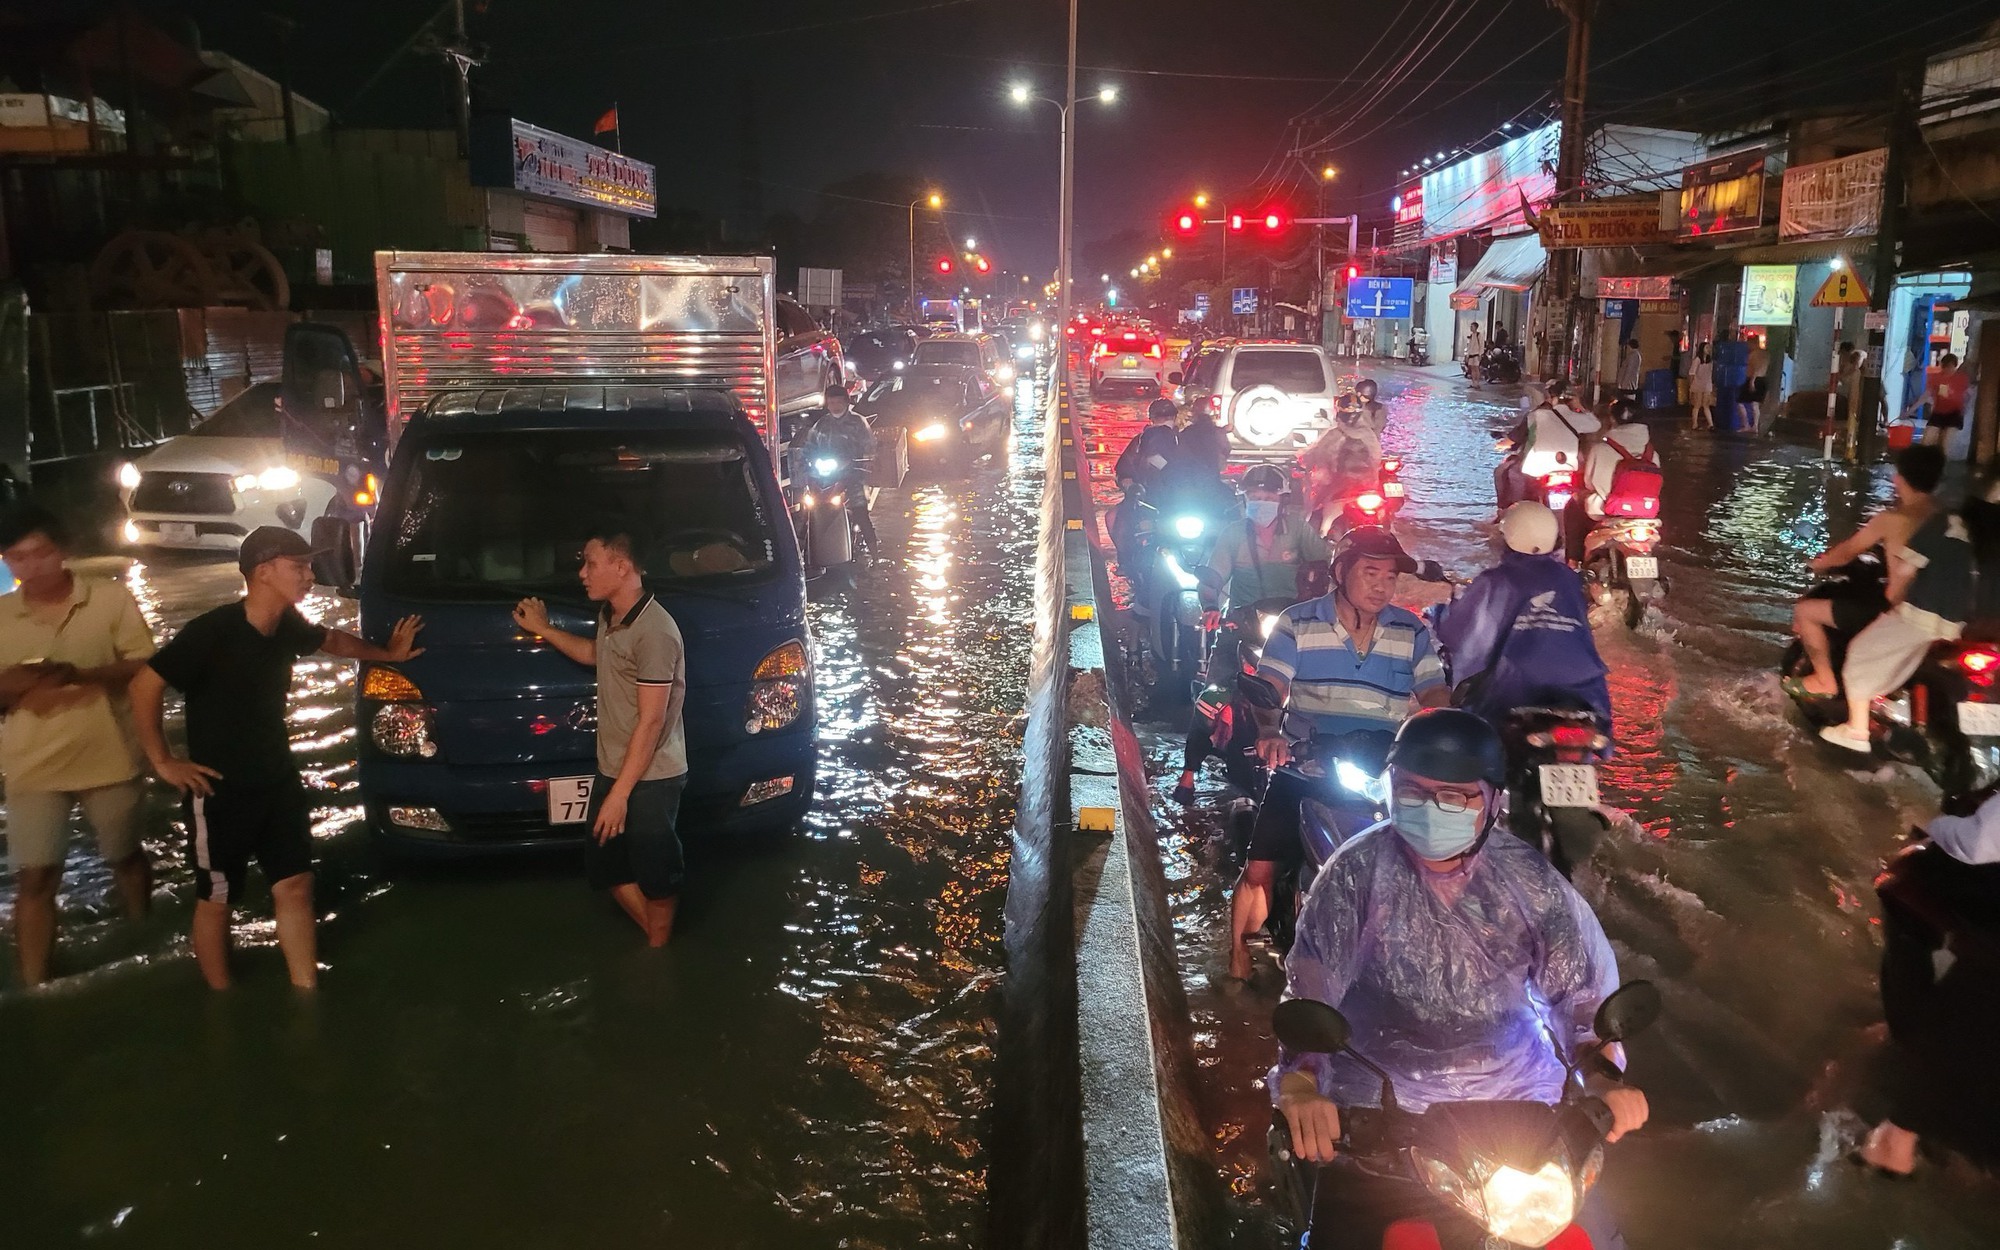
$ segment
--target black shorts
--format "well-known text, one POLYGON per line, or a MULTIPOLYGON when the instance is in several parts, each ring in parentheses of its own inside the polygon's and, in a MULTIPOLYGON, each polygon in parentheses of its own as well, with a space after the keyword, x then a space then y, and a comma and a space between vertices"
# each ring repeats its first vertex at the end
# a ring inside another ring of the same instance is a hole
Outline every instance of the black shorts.
POLYGON ((199 900, 231 903, 241 894, 249 862, 254 857, 269 884, 312 871, 311 806, 306 791, 292 788, 256 789, 220 785, 208 796, 189 795, 183 802, 188 822, 190 859, 199 900))
MULTIPOLYGON (((675 822, 686 776, 638 782, 628 800, 624 832, 599 843, 594 832, 586 833, 586 867, 590 887, 604 890, 635 883, 648 899, 663 900, 677 896, 684 876, 684 860, 675 822)), ((593 829, 604 798, 616 782, 600 773, 592 786, 587 828, 593 829)))
POLYGON ((1304 851, 1300 830, 1300 802, 1311 792, 1303 780, 1284 770, 1272 770, 1251 834, 1247 855, 1250 860, 1272 861, 1286 868, 1296 867, 1304 861, 1304 851))
POLYGON ((1761 404, 1766 398, 1768 387, 1768 378, 1760 377, 1750 381, 1747 388, 1747 395, 1750 400, 1761 404))
POLYGON ((1832 597, 1831 602, 1834 629, 1850 638, 1863 630, 1877 618, 1888 610, 1887 600, 1880 596, 1845 595, 1832 597))
POLYGON ((1963 427, 1964 416, 1962 411, 1932 411, 1927 418, 1927 422, 1930 427, 1945 429, 1958 429, 1963 427))

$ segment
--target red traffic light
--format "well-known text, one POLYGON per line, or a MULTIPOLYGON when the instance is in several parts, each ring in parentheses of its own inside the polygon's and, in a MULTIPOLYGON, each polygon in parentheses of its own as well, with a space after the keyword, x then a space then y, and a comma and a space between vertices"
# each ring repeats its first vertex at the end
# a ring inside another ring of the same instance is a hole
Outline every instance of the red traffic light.
POLYGON ((1281 210, 1274 208, 1265 210, 1260 216, 1259 223, 1266 233, 1273 234, 1281 232, 1290 224, 1288 215, 1281 210))
POLYGON ((1198 215, 1192 211, 1184 210, 1175 217, 1172 224, 1175 231, 1184 236, 1192 236, 1198 232, 1201 221, 1198 215))
POLYGON ((977 272, 983 275, 990 273, 992 267, 989 261, 983 256, 976 256, 973 263, 977 272))
POLYGON ((1351 282, 1359 276, 1358 266, 1350 264, 1346 268, 1346 279, 1351 282))
POLYGON ((954 262, 948 257, 939 257, 935 263, 936 272, 941 275, 950 275, 954 269, 954 262))
POLYGON ((1245 216, 1239 212, 1231 212, 1227 219, 1227 228, 1232 232, 1241 233, 1245 227, 1245 216))

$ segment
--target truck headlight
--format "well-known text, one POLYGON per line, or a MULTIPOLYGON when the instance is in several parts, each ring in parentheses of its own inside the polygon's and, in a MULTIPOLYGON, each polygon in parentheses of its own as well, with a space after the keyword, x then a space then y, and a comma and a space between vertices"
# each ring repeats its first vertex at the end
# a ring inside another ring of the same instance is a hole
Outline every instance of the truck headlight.
POLYGON ((803 642, 793 639, 766 655, 755 671, 747 708, 746 732, 754 734, 786 728, 798 720, 805 711, 809 698, 811 676, 809 659, 803 642))
POLYGON ((433 758, 439 751, 433 737, 434 710, 428 705, 417 703, 393 703, 377 708, 370 721, 371 740, 376 748, 387 755, 402 758, 433 758))
POLYGON ((125 462, 120 465, 117 471, 117 481, 119 486, 127 490, 134 490, 140 485, 142 474, 138 466, 131 462, 125 462))
POLYGON ((274 466, 263 471, 257 478, 257 485, 266 491, 281 491, 290 490, 297 487, 301 481, 300 474, 295 470, 287 466, 274 466))

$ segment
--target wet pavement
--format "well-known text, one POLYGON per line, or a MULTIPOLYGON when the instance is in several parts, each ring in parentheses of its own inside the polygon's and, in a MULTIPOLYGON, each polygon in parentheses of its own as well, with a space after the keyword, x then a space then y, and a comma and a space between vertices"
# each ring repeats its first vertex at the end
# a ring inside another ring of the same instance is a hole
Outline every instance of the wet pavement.
MULTIPOLYGON (((1653 1105, 1650 1127, 1611 1150, 1603 1191, 1636 1250, 1705 1246, 1940 1250, 2000 1245, 2000 1182, 1953 1158, 1930 1164, 1913 1184, 1888 1183, 1844 1162, 1869 1119, 1882 1113, 1866 1078, 1883 1039, 1875 973, 1879 950, 1873 878, 1906 829, 1936 811, 1936 789, 1901 766, 1866 773, 1801 731, 1773 674, 1788 629, 1790 599, 1807 585, 1803 561, 1855 526, 1888 491, 1887 470, 1826 467, 1808 447, 1701 434, 1655 423, 1668 471, 1663 562, 1671 591, 1633 633, 1610 611, 1597 622, 1596 641, 1609 666, 1621 751, 1603 773, 1605 801, 1626 816, 1577 883, 1611 935, 1625 978, 1652 978, 1666 997, 1662 1023, 1632 1045, 1631 1073, 1653 1105)), ((1167 798, 1179 768, 1185 710, 1142 718, 1184 980, 1189 991, 1203 1106, 1218 1165, 1240 1203, 1240 1245, 1275 1245, 1264 1134, 1270 1106, 1261 1080, 1275 1050, 1267 1022, 1282 979, 1273 964, 1250 990, 1231 995, 1210 984, 1224 969, 1228 887, 1239 866, 1221 835, 1220 810, 1232 794, 1211 762, 1196 807, 1182 811, 1167 798)), ((1493 438, 1515 420, 1518 388, 1475 388, 1435 372, 1372 366, 1392 415, 1384 447, 1403 458, 1409 501, 1396 526, 1411 552, 1467 577, 1490 561, 1493 438)), ((1096 498, 1115 499, 1107 463, 1144 418, 1144 401, 1095 403, 1088 426, 1096 498)))
MULTIPOLYGON (((157 796, 150 845, 162 868, 153 917, 137 928, 118 920, 107 875, 78 837, 66 881, 58 982, 31 995, 0 975, 0 1246, 574 1246, 615 1242, 710 1247, 895 1247, 978 1244, 985 1221, 986 1131, 1009 829, 1015 804, 1041 454, 1032 387, 1021 387, 1012 436, 963 479, 908 483, 879 502, 875 520, 890 557, 811 610, 821 714, 819 796, 800 834, 755 846, 691 842, 690 881, 673 945, 648 953, 617 909, 585 890, 575 857, 390 872, 357 827, 350 664, 318 658, 299 665, 290 718, 295 750, 317 796, 322 990, 304 998, 286 986, 261 885, 237 915, 237 988, 222 995, 203 990, 185 943, 192 891, 168 796, 157 796)), ((120 573, 161 631, 238 592, 233 564, 162 556, 120 573)), ((353 625, 353 604, 318 595, 305 608, 326 623, 353 625)))

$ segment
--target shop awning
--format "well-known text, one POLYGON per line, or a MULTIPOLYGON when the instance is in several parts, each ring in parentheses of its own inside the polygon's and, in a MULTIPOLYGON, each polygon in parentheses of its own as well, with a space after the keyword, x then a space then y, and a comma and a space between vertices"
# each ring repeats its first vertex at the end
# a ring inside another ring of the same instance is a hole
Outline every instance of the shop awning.
POLYGON ((1547 256, 1538 235, 1530 233, 1496 239, 1456 288, 1459 293, 1476 292, 1484 288, 1496 288, 1514 291, 1527 291, 1545 270, 1547 256))

